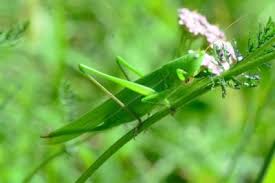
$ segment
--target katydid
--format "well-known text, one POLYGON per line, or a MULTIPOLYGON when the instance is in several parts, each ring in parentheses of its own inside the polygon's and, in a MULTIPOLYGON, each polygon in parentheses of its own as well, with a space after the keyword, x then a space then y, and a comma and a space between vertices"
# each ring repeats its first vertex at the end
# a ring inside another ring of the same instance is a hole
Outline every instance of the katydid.
MULTIPOLYGON (((182 84, 187 82, 199 74, 203 68, 202 63, 206 53, 203 51, 193 52, 188 53, 185 55, 169 62, 153 72, 147 75, 142 77, 134 82, 118 78, 101 72, 82 64, 79 65, 79 70, 111 97, 111 99, 109 99, 97 107, 70 124, 63 127, 52 132, 45 137, 51 138, 52 142, 63 142, 78 136, 83 133, 91 131, 96 131, 108 129, 118 125, 123 124, 137 120, 141 123, 141 118, 153 110, 160 104, 166 105, 169 108, 169 102, 167 98, 169 94, 182 84), (93 76, 106 79, 124 87, 124 89, 114 96, 96 80, 93 76)), ((118 56, 118 63, 125 66, 136 74, 140 76, 142 75, 118 56)))
MULTIPOLYGON (((70 124, 63 127, 52 132, 44 137, 48 137, 54 142, 63 142, 78 136, 83 133, 91 131, 98 131, 107 129, 136 120, 140 123, 142 122, 141 118, 155 109, 160 105, 170 107, 168 96, 180 86, 181 84, 186 83, 195 77, 219 75, 230 68, 232 64, 236 63, 236 57, 231 43, 224 40, 225 36, 212 38, 212 33, 208 31, 202 31, 202 35, 208 38, 211 37, 211 39, 207 39, 210 44, 208 48, 212 46, 218 58, 209 55, 204 51, 190 51, 183 56, 169 62, 153 72, 144 76, 120 57, 117 58, 117 62, 127 80, 121 79, 101 72, 82 64, 79 65, 80 71, 86 76, 105 93, 111 98, 70 124), (113 82, 125 88, 125 89, 114 95, 98 82, 95 78, 96 77, 102 78, 113 82), (130 81, 130 80, 123 68, 124 67, 141 77, 134 82, 130 81)), ((226 84, 221 77, 220 81, 224 96, 226 84)), ((180 16, 181 23, 185 23, 185 16, 180 16)), ((233 87, 237 88, 242 85, 235 82, 233 87)), ((210 24, 209 25, 204 28, 209 28, 210 24)), ((192 21, 199 21, 195 19, 192 21)), ((223 34, 220 30, 219 32, 223 34)))

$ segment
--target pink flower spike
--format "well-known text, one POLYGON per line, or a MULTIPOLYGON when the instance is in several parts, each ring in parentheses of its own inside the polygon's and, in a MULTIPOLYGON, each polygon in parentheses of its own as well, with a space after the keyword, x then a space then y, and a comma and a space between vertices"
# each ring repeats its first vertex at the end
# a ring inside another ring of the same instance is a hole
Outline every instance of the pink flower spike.
POLYGON ((219 40, 226 40, 224 32, 221 31, 217 26, 210 24, 204 16, 194 11, 190 11, 190 10, 186 8, 183 8, 178 10, 179 22, 180 25, 186 27, 189 32, 195 35, 201 35, 205 37, 206 37, 207 41, 212 44, 216 41, 219 40))

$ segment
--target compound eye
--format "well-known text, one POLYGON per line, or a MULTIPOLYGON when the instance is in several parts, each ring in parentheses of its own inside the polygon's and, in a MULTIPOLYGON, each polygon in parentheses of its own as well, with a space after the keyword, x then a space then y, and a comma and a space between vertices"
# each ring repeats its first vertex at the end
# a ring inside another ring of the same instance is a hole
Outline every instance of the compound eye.
POLYGON ((200 55, 197 51, 195 54, 194 52, 194 58, 197 59, 201 56, 200 55))
POLYGON ((195 59, 199 58, 200 54, 197 52, 192 50, 188 50, 188 52, 191 56, 194 60, 195 59))

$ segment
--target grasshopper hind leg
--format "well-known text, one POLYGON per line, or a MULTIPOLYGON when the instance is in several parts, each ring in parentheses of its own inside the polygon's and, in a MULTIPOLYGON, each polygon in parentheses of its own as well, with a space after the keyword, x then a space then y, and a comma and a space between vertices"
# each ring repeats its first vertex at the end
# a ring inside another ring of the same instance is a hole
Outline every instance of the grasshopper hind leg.
MULTIPOLYGON (((137 120, 140 125, 142 122, 141 118, 130 108, 126 105, 118 98, 114 95, 107 89, 98 81, 92 76, 88 74, 81 68, 80 67, 80 71, 93 83, 107 95, 119 106, 135 119, 137 120)), ((102 125, 104 126, 99 126, 95 128, 95 131, 102 129, 106 129, 107 128, 105 124, 102 125)), ((109 123, 108 125, 110 125, 109 123)))
POLYGON ((117 57, 116 60, 116 62, 119 68, 123 74, 125 78, 129 81, 130 81, 130 79, 123 67, 127 68, 130 71, 136 75, 140 77, 143 77, 143 74, 134 67, 132 66, 128 63, 121 57, 117 57))

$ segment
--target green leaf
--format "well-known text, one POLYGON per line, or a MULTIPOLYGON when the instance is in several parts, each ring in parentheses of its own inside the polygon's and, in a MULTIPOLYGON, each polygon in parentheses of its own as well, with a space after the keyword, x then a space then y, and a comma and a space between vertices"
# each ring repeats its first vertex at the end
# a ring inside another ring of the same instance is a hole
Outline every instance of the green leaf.
MULTIPOLYGON (((273 39, 275 36, 275 23, 272 19, 271 16, 268 21, 264 27, 262 28, 260 25, 258 33, 250 38, 248 44, 248 55, 252 54, 254 52, 265 44, 269 41, 273 39)), ((271 47, 268 49, 263 50, 261 53, 258 53, 261 55, 269 53, 273 50, 274 50, 274 44, 273 47, 271 47)))
POLYGON ((25 31, 26 31, 29 24, 29 22, 25 22, 16 25, 5 31, 0 32, 0 46, 11 46, 15 44, 22 36, 25 31))
POLYGON ((275 157, 273 154, 273 158, 271 163, 268 169, 265 177, 263 181, 263 183, 273 183, 275 179, 275 157))

